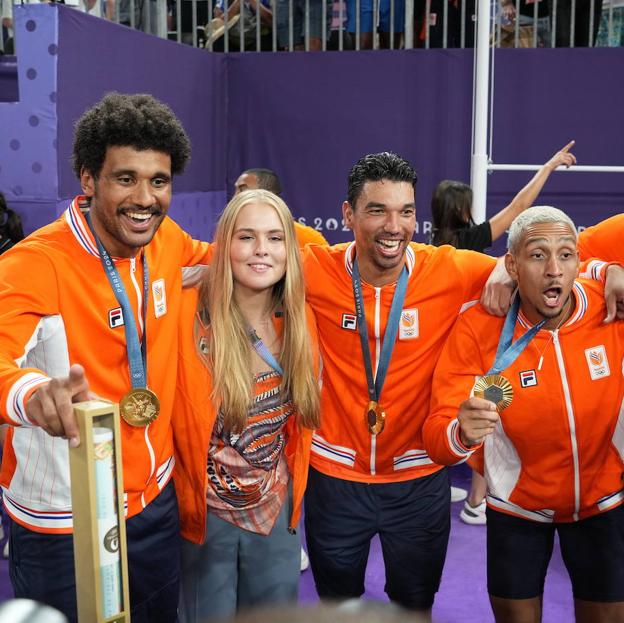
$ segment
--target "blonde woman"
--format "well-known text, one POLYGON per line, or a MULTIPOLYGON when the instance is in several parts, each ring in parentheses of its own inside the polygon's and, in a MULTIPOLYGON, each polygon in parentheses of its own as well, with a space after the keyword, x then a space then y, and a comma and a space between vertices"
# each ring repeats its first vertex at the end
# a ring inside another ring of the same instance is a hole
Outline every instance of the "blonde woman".
POLYGON ((312 313, 306 308, 301 264, 291 213, 281 199, 265 190, 250 190, 235 196, 227 205, 217 225, 213 263, 198 291, 186 292, 187 315, 181 326, 178 412, 175 418, 176 480, 183 534, 181 620, 186 622, 228 616, 245 607, 292 602, 297 600, 300 558, 300 538, 295 532, 306 482, 312 430, 319 425, 316 330, 312 313))

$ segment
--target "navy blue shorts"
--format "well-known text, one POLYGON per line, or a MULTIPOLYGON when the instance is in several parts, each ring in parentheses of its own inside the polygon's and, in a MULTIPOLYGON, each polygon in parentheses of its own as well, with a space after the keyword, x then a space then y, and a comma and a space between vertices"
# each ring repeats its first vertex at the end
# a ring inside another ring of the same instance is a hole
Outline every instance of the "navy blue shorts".
MULTIPOLYGON (((180 546, 178 505, 172 480, 160 494, 143 511, 126 522, 131 610, 132 623, 174 623, 177 619, 177 609, 179 597, 180 546)), ((25 528, 15 522, 11 522, 9 557, 9 573, 16 597, 32 599, 52 606, 64 613, 71 623, 77 622, 77 609, 72 535, 59 535, 38 533, 25 528)))
POLYGON ((305 498, 305 524, 308 552, 318 594, 321 598, 339 600, 359 597, 365 592, 364 580, 371 539, 378 533, 381 541, 386 574, 385 592, 391 600, 408 609, 427 609, 431 607, 438 589, 447 549, 450 526, 450 488, 447 470, 443 469, 429 476, 397 483, 371 484, 349 481, 327 476, 311 468, 305 498))
POLYGON ((552 554, 555 531, 559 537, 562 556, 572 582, 574 599, 598 602, 624 602, 624 505, 614 509, 577 522, 552 524, 541 523, 513 516, 487 508, 487 560, 488 590, 491 596, 508 599, 526 599, 542 596, 548 564, 552 554))

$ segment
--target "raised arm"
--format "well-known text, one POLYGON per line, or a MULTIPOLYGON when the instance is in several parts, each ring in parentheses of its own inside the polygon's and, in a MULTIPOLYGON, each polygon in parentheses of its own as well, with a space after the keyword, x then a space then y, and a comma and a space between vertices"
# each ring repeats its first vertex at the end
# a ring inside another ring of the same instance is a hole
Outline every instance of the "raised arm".
POLYGON ((531 206, 539 194, 550 175, 558 166, 564 166, 569 167, 576 164, 576 158, 569 150, 575 145, 574 139, 554 155, 551 159, 546 162, 529 182, 513 199, 508 205, 490 219, 490 224, 492 236, 492 241, 498 239, 509 227, 516 216, 531 206))

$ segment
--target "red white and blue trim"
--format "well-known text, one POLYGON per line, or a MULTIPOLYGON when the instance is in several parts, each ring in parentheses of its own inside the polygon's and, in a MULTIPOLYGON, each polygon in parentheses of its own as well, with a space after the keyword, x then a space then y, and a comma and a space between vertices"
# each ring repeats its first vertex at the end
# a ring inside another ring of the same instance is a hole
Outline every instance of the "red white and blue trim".
POLYGON ((13 385, 8 394, 6 405, 6 410, 7 414, 15 424, 31 426, 34 424, 27 418, 26 411, 25 399, 36 388, 49 382, 50 378, 43 374, 28 372, 19 378, 13 385))
POLYGON ((332 444, 327 441, 315 432, 312 441, 311 451, 316 454, 332 461, 343 464, 349 467, 353 467, 355 462, 356 454, 355 450, 345 447, 332 444))

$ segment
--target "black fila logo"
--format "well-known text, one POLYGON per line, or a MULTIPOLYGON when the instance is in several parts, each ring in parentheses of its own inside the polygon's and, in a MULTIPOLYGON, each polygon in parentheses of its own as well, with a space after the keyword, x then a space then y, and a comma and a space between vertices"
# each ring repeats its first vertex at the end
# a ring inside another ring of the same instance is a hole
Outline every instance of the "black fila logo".
POLYGON ((342 314, 342 319, 341 328, 354 331, 357 329, 357 316, 352 314, 342 314))
POLYGON ((113 329, 124 325, 123 313, 121 307, 109 310, 109 325, 111 329, 113 329))
POLYGON ((535 386, 537 386, 537 378, 535 370, 529 370, 525 371, 519 372, 521 387, 524 388, 535 386))

